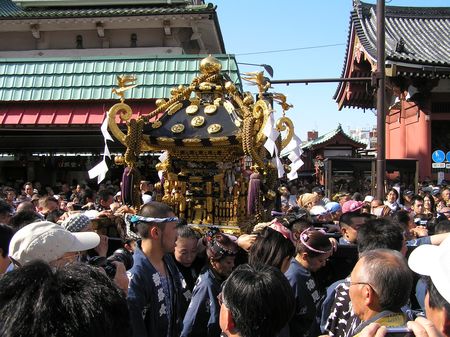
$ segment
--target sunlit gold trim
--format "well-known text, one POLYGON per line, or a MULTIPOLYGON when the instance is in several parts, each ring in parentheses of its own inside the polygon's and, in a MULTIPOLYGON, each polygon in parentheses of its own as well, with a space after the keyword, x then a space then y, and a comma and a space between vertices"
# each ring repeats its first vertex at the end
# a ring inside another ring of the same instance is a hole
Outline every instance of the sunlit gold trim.
POLYGON ((209 140, 211 143, 224 142, 228 142, 228 139, 230 138, 223 136, 225 137, 213 137, 209 138, 209 140))
POLYGON ((231 145, 228 137, 213 137, 209 138, 210 143, 211 141, 212 146, 226 146, 231 145))
POLYGON ((167 144, 172 144, 176 141, 174 139, 166 137, 158 137, 157 140, 159 143, 164 144, 164 143, 167 144))
POLYGON ((176 103, 175 103, 172 105, 167 109, 167 113, 168 115, 172 115, 176 113, 176 112, 182 108, 183 104, 180 102, 176 103))
POLYGON ((210 91, 212 90, 212 86, 210 84, 206 83, 200 83, 199 88, 199 90, 204 91, 210 91))
POLYGON ((182 140, 183 144, 187 146, 196 146, 201 143, 201 139, 197 138, 186 138, 182 140))
POLYGON ((228 112, 229 113, 231 114, 235 112, 235 108, 231 102, 227 101, 226 100, 223 104, 223 105, 228 112))
POLYGON ((159 121, 154 121, 156 122, 152 123, 152 128, 155 129, 156 129, 162 126, 162 125, 161 121, 157 120, 159 121))

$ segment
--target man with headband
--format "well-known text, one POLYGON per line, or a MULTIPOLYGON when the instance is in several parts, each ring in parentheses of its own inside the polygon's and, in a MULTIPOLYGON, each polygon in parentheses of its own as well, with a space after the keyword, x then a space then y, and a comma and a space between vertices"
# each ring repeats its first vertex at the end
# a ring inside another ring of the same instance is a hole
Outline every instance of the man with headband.
POLYGON ((134 253, 134 266, 128 273, 130 281, 128 293, 128 303, 133 331, 133 336, 138 337, 152 336, 163 337, 178 337, 180 333, 182 315, 180 311, 181 291, 181 284, 175 263, 169 253, 173 253, 177 236, 177 228, 178 220, 170 207, 165 204, 157 202, 150 202, 142 207, 139 215, 132 216, 130 220, 141 238, 134 253))

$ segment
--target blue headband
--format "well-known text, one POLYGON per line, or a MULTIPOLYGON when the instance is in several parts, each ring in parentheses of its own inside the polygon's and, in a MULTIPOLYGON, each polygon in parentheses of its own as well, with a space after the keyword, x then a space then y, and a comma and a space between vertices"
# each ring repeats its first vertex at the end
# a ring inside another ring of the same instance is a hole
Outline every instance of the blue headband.
POLYGON ((159 218, 145 217, 137 215, 132 215, 129 221, 133 224, 135 224, 139 222, 154 223, 159 223, 174 222, 178 222, 180 218, 176 217, 159 218))

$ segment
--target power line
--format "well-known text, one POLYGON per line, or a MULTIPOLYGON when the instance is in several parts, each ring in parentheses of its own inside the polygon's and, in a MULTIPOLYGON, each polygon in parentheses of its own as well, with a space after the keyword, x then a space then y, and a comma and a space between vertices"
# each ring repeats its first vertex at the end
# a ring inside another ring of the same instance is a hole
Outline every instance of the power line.
POLYGON ((295 51, 300 50, 315 49, 332 47, 345 45, 347 44, 341 43, 337 44, 319 45, 315 46, 301 47, 297 48, 285 49, 276 50, 264 51, 245 53, 240 53, 234 55, 238 56, 252 55, 261 54, 275 53, 284 52, 295 51))

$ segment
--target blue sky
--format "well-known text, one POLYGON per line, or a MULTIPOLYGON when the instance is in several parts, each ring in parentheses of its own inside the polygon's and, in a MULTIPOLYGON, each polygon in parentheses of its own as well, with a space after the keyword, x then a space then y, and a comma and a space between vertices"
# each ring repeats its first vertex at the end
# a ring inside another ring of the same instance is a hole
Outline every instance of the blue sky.
MULTIPOLYGON (((249 0, 209 0, 216 5, 225 46, 228 53, 235 54, 238 62, 269 64, 274 68, 274 79, 339 78, 342 71, 348 34, 350 13, 352 9, 352 0, 279 0, 275 1, 249 0), (313 48, 281 52, 275 52, 246 55, 244 54, 299 48, 323 46, 325 45, 337 45, 324 48, 313 48)), ((350 128, 368 128, 376 125, 375 112, 358 109, 345 109, 338 111, 336 102, 332 99, 338 83, 328 83, 303 85, 305 84, 276 85, 271 91, 284 93, 294 108, 288 111, 288 115, 294 122, 297 134, 302 140, 306 140, 306 131, 317 130, 321 135, 336 128, 339 122, 346 132, 350 128)), ((386 6, 449 6, 449 0, 386 0, 386 6)), ((258 67, 240 65, 241 72, 263 70, 258 67)), ((376 3, 376 0, 366 0, 365 2, 376 3)), ((245 89, 256 91, 253 87, 245 89)), ((277 104, 276 111, 281 111, 277 104)))

